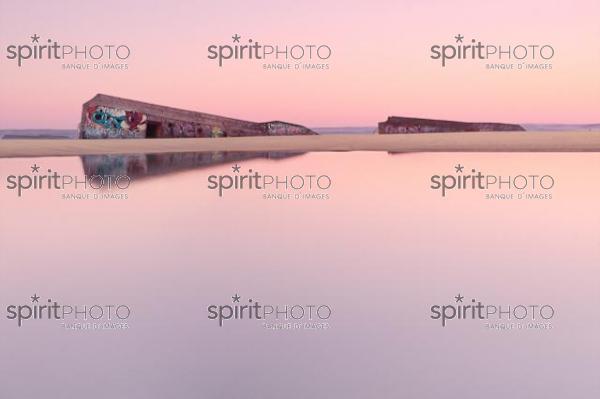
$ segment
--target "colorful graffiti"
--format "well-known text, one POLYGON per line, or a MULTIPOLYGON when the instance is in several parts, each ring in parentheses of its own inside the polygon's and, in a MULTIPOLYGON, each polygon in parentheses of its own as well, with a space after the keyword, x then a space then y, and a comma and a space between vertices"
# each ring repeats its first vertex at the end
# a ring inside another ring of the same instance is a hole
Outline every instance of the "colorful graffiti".
POLYGON ((146 120, 146 116, 143 114, 139 112, 131 111, 125 111, 126 115, 126 121, 129 127, 129 130, 135 130, 139 127, 137 126, 145 125, 146 120))
POLYGON ((84 105, 79 130, 79 137, 85 139, 123 138, 169 138, 232 137, 282 135, 304 135, 316 133, 305 127, 280 121, 274 121, 259 123, 245 121, 159 106, 150 106, 144 103, 108 96, 98 95, 84 105))
POLYGON ((146 123, 147 117, 143 113, 132 111, 126 111, 108 107, 100 106, 93 106, 88 108, 87 115, 85 134, 88 138, 115 137, 144 137, 146 130, 146 123))
POLYGON ((219 127, 213 126, 211 130, 211 137, 215 138, 216 137, 224 137, 225 135, 223 131, 219 127))
POLYGON ((302 135, 313 134, 315 133, 308 129, 303 126, 277 121, 267 122, 267 131, 269 135, 302 135))

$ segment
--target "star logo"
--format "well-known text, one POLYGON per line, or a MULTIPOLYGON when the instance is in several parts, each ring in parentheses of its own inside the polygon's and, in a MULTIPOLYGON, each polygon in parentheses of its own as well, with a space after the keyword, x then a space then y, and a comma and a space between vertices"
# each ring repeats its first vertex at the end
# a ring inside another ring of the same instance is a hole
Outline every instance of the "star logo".
POLYGON ((233 36, 232 37, 234 44, 235 42, 239 43, 241 38, 242 37, 237 34, 236 34, 233 36))
POLYGON ((33 303, 34 302, 39 302, 37 301, 41 298, 38 296, 37 295, 37 294, 33 294, 35 295, 31 297, 33 303))
POLYGON ((455 166, 455 169, 457 173, 462 173, 464 168, 465 167, 460 164, 459 164, 455 166))
POLYGON ((465 37, 460 34, 457 34, 459 35, 453 37, 456 39, 456 43, 462 43, 464 38, 465 37))
POLYGON ((32 167, 31 165, 32 173, 37 173, 39 172, 39 168, 41 167, 37 166, 37 164, 34 164, 32 167))
POLYGON ((232 295, 233 302, 239 302, 241 297, 236 293, 233 297, 232 295))
POLYGON ((40 38, 41 37, 36 34, 35 34, 29 38, 33 39, 32 40, 32 43, 38 43, 40 38))
POLYGON ((240 172, 240 167, 237 163, 236 165, 232 166, 233 172, 238 173, 240 172))
POLYGON ((464 298, 464 296, 462 296, 459 294, 456 296, 455 297, 457 303, 460 302, 462 303, 464 298))

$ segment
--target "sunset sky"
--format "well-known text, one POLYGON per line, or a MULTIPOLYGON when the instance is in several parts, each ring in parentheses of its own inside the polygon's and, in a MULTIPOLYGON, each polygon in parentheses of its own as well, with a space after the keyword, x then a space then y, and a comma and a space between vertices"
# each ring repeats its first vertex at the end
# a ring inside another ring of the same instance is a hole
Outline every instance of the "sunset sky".
POLYGON ((212 1, 65 1, 61 2, 0 0, 0 129, 23 128, 49 128, 76 129, 82 103, 101 93, 255 121, 282 120, 313 126, 372 126, 392 115, 476 121, 531 123, 600 123, 600 1, 594 0, 556 1, 552 0, 460 1, 424 0, 360 2, 350 1, 212 1), (549 44, 555 49, 552 70, 522 71, 493 71, 485 69, 485 61, 453 60, 444 68, 429 56, 431 45, 454 44, 457 34, 492 45, 549 44), (271 45, 326 44, 333 49, 328 71, 263 71, 261 61, 226 61, 222 68, 208 58, 207 46, 231 44, 234 33, 243 39, 271 45), (22 68, 7 57, 9 45, 30 45, 33 34, 64 44, 83 46, 95 44, 126 44, 131 50, 127 71, 65 71, 60 60, 25 60, 22 68))

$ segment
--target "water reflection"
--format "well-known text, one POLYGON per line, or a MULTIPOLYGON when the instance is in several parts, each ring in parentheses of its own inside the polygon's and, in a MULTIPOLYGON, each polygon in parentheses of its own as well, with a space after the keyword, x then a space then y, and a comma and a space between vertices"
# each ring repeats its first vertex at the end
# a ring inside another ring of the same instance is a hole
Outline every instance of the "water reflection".
MULTIPOLYGON (((164 398, 424 398, 456 397, 501 399, 514 396, 531 398, 600 397, 599 367, 600 249, 600 154, 555 154, 425 153, 394 156, 379 152, 321 152, 272 162, 273 154, 224 154, 213 157, 209 154, 84 157, 86 172, 118 173, 118 169, 143 178, 128 189, 128 200, 63 200, 58 190, 30 190, 19 198, 14 191, 0 189, 0 352, 8 361, 0 361, 0 398, 73 397, 79 392, 89 399, 111 396, 143 399, 164 398), (453 304, 457 294, 494 304, 552 304, 557 313, 552 331, 489 331, 477 320, 457 320, 445 327, 430 318, 432 304, 453 304), (133 312, 129 331, 66 331, 51 320, 32 320, 20 327, 6 317, 8 304, 29 305, 34 294, 66 304, 128 304, 133 312), (333 180, 330 200, 265 200, 258 191, 240 190, 221 196, 206 187, 208 174, 232 173, 229 162, 273 175, 328 174, 333 180), (330 330, 270 331, 249 320, 234 320, 222 327, 208 317, 207 306, 232 304, 234 294, 266 304, 328 304, 333 310, 330 330), (472 168, 496 175, 551 174, 557 181, 552 200, 488 200, 477 190, 454 191, 445 196, 429 187, 432 174, 454 174, 459 162, 468 172, 472 168), (142 177, 188 169, 192 170, 147 180, 142 177)), ((0 159, 1 175, 30 174, 32 165, 70 175, 82 175, 80 157, 0 159)))
POLYGON ((230 151, 226 152, 194 152, 172 153, 136 154, 81 155, 84 173, 89 176, 99 175, 104 176, 119 176, 126 175, 133 178, 143 178, 163 175, 186 170, 199 169, 226 163, 235 163, 240 161, 260 158, 265 159, 283 159, 302 155, 302 153, 284 152, 253 152, 230 151))

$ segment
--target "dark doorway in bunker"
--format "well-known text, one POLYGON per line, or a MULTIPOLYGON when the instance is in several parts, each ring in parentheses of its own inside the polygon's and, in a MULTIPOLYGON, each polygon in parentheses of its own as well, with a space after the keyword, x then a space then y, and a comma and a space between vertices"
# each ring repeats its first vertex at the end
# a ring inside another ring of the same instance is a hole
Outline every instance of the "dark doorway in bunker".
POLYGON ((155 138, 160 137, 161 129, 161 123, 157 122, 152 122, 148 121, 147 124, 146 134, 146 138, 155 138))

